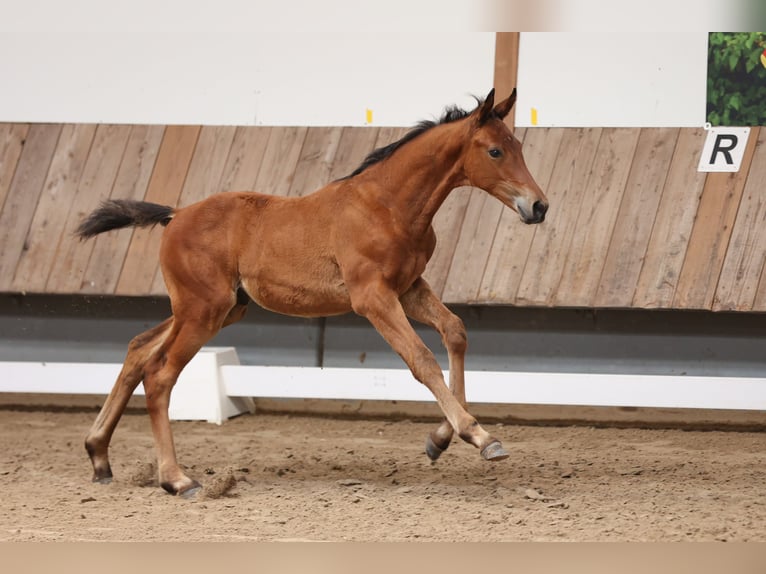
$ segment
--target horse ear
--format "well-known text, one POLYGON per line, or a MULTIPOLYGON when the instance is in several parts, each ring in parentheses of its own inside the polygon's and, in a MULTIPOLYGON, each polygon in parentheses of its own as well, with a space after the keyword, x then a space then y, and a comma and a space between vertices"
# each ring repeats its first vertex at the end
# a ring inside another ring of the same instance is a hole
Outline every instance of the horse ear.
POLYGON ((514 88, 510 96, 505 100, 499 103, 494 109, 494 113, 502 119, 504 119, 510 112, 516 100, 516 88, 514 88))
POLYGON ((483 124, 490 119, 493 113, 494 99, 494 95, 495 91, 493 87, 485 99, 479 111, 479 124, 483 124))

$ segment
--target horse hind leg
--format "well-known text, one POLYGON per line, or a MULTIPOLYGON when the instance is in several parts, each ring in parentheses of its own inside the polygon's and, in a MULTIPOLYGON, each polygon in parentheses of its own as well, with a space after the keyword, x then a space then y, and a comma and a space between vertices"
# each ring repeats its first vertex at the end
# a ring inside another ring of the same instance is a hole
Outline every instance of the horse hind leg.
POLYGON ((205 343, 215 335, 223 325, 225 320, 232 322, 237 319, 238 310, 231 317, 231 309, 216 315, 219 319, 211 321, 203 321, 196 319, 179 320, 177 315, 172 329, 159 351, 146 366, 144 380, 146 399, 157 456, 160 485, 171 494, 190 496, 196 493, 201 487, 198 482, 188 477, 178 465, 174 441, 168 414, 171 391, 183 369, 205 343))
POLYGON ((111 438, 130 398, 143 377, 143 370, 151 355, 168 331, 173 321, 172 317, 155 327, 137 336, 130 342, 125 360, 121 371, 109 395, 104 403, 85 440, 85 447, 94 469, 93 482, 110 483, 113 476, 108 456, 108 450, 111 438))

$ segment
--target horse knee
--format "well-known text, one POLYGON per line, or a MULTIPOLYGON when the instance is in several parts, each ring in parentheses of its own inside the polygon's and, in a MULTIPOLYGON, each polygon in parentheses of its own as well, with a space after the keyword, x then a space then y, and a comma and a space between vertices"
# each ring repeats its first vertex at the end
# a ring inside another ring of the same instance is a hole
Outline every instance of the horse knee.
POLYGON ((467 333, 462 320, 455 315, 451 315, 444 326, 443 335, 443 340, 446 348, 453 353, 465 354, 467 347, 467 333))
POLYGON ((443 378, 442 371, 434 355, 426 348, 422 348, 410 359, 409 364, 412 373, 415 378, 428 386, 433 380, 443 378))

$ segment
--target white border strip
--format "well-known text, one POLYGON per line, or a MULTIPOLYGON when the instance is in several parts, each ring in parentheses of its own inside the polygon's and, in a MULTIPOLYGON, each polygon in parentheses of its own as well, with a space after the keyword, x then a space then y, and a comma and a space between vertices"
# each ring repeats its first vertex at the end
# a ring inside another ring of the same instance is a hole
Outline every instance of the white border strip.
MULTIPOLYGON (((466 372, 468 402, 477 403, 561 405, 750 410, 766 410, 766 378, 672 376, 604 374, 502 372, 466 372)), ((433 396, 404 369, 319 368, 313 367, 275 367, 223 365, 219 368, 225 395, 231 397, 296 398, 366 400, 433 401, 433 396)), ((14 362, 0 363, 0 392, 83 394, 108 394, 121 368, 118 364, 14 362)), ((135 394, 144 394, 140 384, 135 394)))

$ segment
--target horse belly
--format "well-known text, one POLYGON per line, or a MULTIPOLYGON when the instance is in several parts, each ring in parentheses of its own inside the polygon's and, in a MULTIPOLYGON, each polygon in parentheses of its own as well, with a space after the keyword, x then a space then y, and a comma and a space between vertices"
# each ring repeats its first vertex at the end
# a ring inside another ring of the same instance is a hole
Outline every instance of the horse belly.
POLYGON ((282 314, 305 317, 315 317, 341 314, 352 310, 348 292, 340 277, 317 277, 305 272, 294 271, 288 274, 281 275, 270 272, 259 273, 254 277, 242 279, 242 285, 253 300, 261 307, 282 314))

